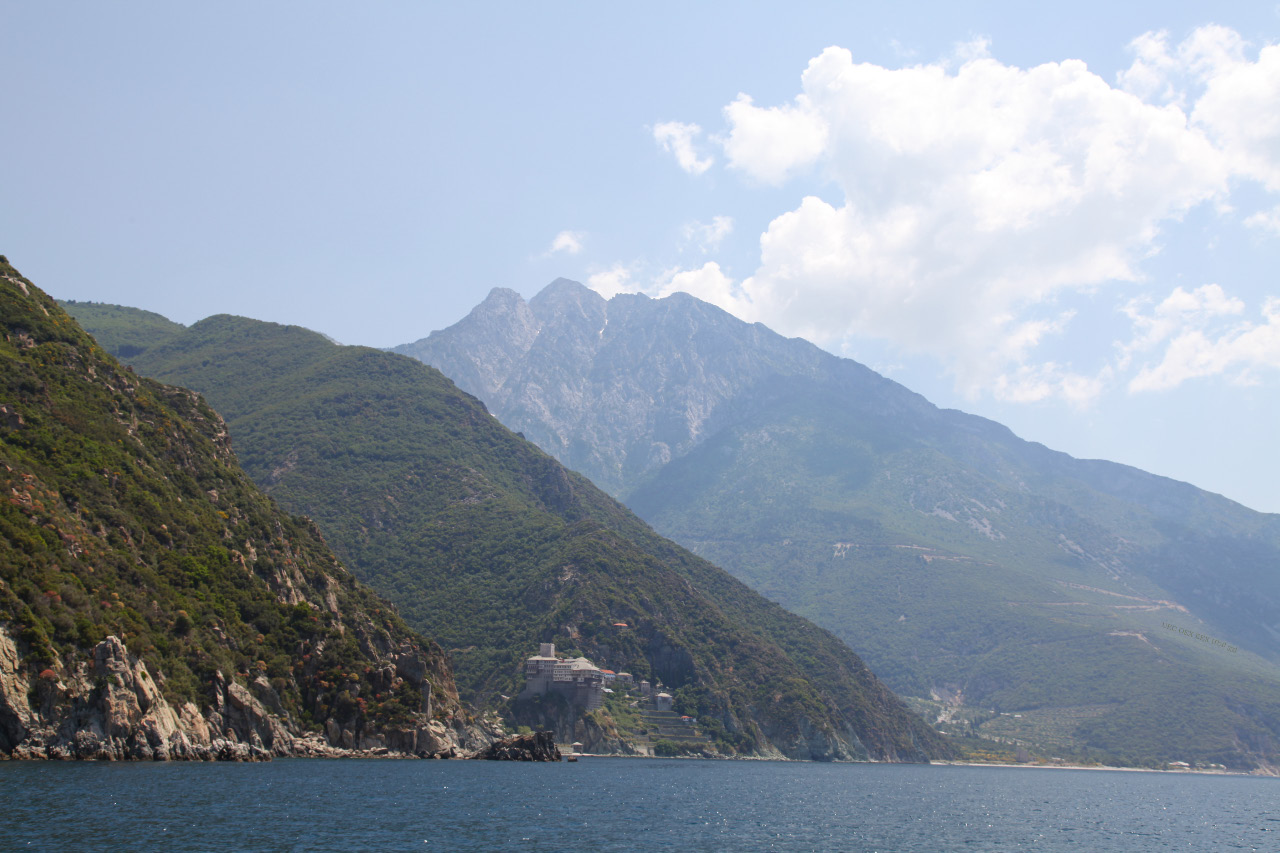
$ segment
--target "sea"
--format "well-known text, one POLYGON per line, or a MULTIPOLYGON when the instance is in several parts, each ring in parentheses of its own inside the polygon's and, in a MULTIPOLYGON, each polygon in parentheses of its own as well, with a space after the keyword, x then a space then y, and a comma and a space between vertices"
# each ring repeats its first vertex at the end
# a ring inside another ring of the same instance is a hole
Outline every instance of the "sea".
POLYGON ((1222 775, 962 766, 585 758, 575 763, 288 759, 259 764, 0 762, 0 849, 56 851, 688 851, 1149 851, 1280 851, 1280 779, 1222 775))

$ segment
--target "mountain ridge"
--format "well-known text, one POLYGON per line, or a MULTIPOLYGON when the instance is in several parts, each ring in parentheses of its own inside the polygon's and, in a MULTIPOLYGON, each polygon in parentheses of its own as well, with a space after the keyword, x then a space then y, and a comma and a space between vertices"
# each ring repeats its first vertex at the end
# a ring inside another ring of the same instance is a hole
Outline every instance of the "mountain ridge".
MULTIPOLYGON (((1280 723, 1274 687, 1280 653, 1280 525, 1280 516, 1262 514, 1187 484, 1103 460, 1081 460, 1022 439, 994 421, 944 408, 858 364, 739 320, 686 294, 655 300, 628 294, 606 300, 583 286, 557 282, 550 296, 529 299, 539 332, 520 358, 479 367, 486 344, 480 326, 465 321, 398 349, 462 378, 484 368, 492 391, 480 394, 497 417, 620 498, 660 532, 725 568, 775 600, 831 629, 862 653, 898 691, 930 701, 957 694, 1002 713, 1048 706, 1104 708, 1073 727, 1067 745, 1148 761, 1200 750, 1169 712, 1173 665, 1193 674, 1216 710, 1195 709, 1192 716, 1218 739, 1212 753, 1239 761, 1275 761, 1280 723), (1241 653, 1228 661, 1177 640, 1160 627, 1163 612, 1239 646, 1241 653), (1074 691, 1048 682, 1055 667, 1081 684, 1074 691), (1065 650, 1058 659, 1044 651, 1056 642, 1065 650), (1138 724, 1146 714, 1156 735, 1138 724), (1232 741, 1262 744, 1233 750, 1232 741), (568 299, 571 312, 552 310, 568 299)), ((485 306, 485 329, 501 335, 501 314, 522 310, 508 297, 485 306)))

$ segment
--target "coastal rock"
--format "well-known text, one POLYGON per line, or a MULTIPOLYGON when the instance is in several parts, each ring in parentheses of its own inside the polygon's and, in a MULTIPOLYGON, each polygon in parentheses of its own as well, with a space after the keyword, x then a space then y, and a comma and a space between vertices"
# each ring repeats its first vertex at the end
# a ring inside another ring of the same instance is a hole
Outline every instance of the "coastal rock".
POLYGON ((4 628, 0 626, 0 753, 9 753, 25 741, 28 731, 36 724, 28 702, 29 682, 19 674, 19 658, 14 642, 4 628))
POLYGON ((558 743, 580 742, 584 752, 614 755, 638 755, 643 753, 629 742, 617 729, 609 715, 591 714, 583 715, 567 704, 548 697, 531 697, 514 703, 512 709, 513 724, 520 726, 527 726, 537 731, 550 731, 558 743))
POLYGON ((477 754, 475 758, 485 760, 516 761, 559 761, 562 755, 555 743, 553 732, 543 731, 527 734, 515 735, 498 740, 477 754))
POLYGON ((326 722, 326 735, 305 732, 280 708, 278 695, 264 677, 250 685, 274 707, 264 704, 248 687, 216 677, 210 686, 210 706, 205 714, 191 701, 175 707, 165 699, 146 664, 128 651, 121 639, 111 635, 93 648, 91 661, 81 661, 71 668, 45 669, 34 676, 24 662, 14 638, 0 625, 0 760, 145 760, 262 761, 277 757, 338 757, 351 755, 450 758, 486 748, 498 734, 491 726, 457 724, 452 728, 435 719, 408 728, 384 730, 342 728, 332 718, 326 722))

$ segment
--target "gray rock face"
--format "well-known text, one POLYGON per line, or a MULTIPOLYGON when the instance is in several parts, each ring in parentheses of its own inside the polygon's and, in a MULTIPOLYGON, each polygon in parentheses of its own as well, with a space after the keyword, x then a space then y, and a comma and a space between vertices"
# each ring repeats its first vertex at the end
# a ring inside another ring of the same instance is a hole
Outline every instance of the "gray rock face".
MULTIPOLYGON (((725 420, 744 391, 775 375, 815 376, 832 357, 804 341, 783 339, 760 326, 747 326, 721 310, 681 294, 657 301, 638 295, 621 295, 607 301, 581 284, 559 278, 526 304, 515 292, 496 288, 463 322, 395 350, 437 367, 462 388, 483 400, 502 421, 615 496, 625 495, 634 485, 688 451, 725 420)), ((880 378, 863 368, 868 381, 880 378)))
POLYGON ((461 372, 452 378, 463 389, 482 388, 491 393, 500 388, 528 351, 539 334, 540 323, 520 295, 508 289, 497 288, 460 324, 466 331, 461 334, 433 333, 429 346, 435 356, 458 366, 461 372), (469 353, 459 348, 472 345, 480 347, 477 351, 469 353))
POLYGON ((327 757, 360 754, 456 758, 488 745, 498 734, 490 727, 433 721, 377 732, 341 730, 333 720, 327 721, 325 737, 303 731, 279 706, 279 698, 264 677, 251 684, 266 703, 244 686, 219 679, 211 686, 211 703, 205 713, 189 702, 175 708, 162 694, 145 663, 129 653, 120 638, 109 636, 94 648, 91 661, 32 674, 25 666, 14 638, 0 625, 0 759, 44 759, 257 761, 286 756, 327 757))
MULTIPOLYGON (((0 628, 0 754, 10 753, 27 739, 28 734, 38 723, 37 716, 30 707, 28 700, 30 682, 19 674, 19 658, 15 645, 7 632, 0 628)), ((42 680, 40 690, 47 691, 48 685, 42 680)))
MULTIPOLYGON (((44 670, 33 679, 25 673, 13 639, 0 627, 0 751, 7 756, 26 759, 69 758, 111 760, 159 760, 182 759, 213 760, 263 760, 272 755, 244 718, 225 730, 212 726, 191 703, 175 709, 162 695, 145 664, 128 653, 120 639, 111 635, 94 648, 91 663, 81 662, 69 671, 44 670)), ((293 738, 274 719, 267 727, 281 754, 288 754, 293 738)), ((231 687, 248 696, 243 688, 231 687)))
POLYGON ((561 743, 581 743, 581 751, 595 754, 616 755, 638 755, 642 752, 620 734, 610 718, 582 714, 567 702, 547 701, 525 699, 516 701, 512 706, 511 717, 514 725, 531 727, 536 731, 550 733, 555 741, 561 743))

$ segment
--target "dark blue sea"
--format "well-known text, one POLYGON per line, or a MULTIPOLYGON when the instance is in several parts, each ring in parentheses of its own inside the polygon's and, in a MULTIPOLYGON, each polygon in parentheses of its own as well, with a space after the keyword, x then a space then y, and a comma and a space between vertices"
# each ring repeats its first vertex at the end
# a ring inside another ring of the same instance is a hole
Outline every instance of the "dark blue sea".
POLYGON ((575 764, 350 760, 280 760, 264 764, 0 763, 0 849, 64 851, 576 851, 1088 851, 1280 851, 1280 779, 1046 769, 585 758, 575 764))

